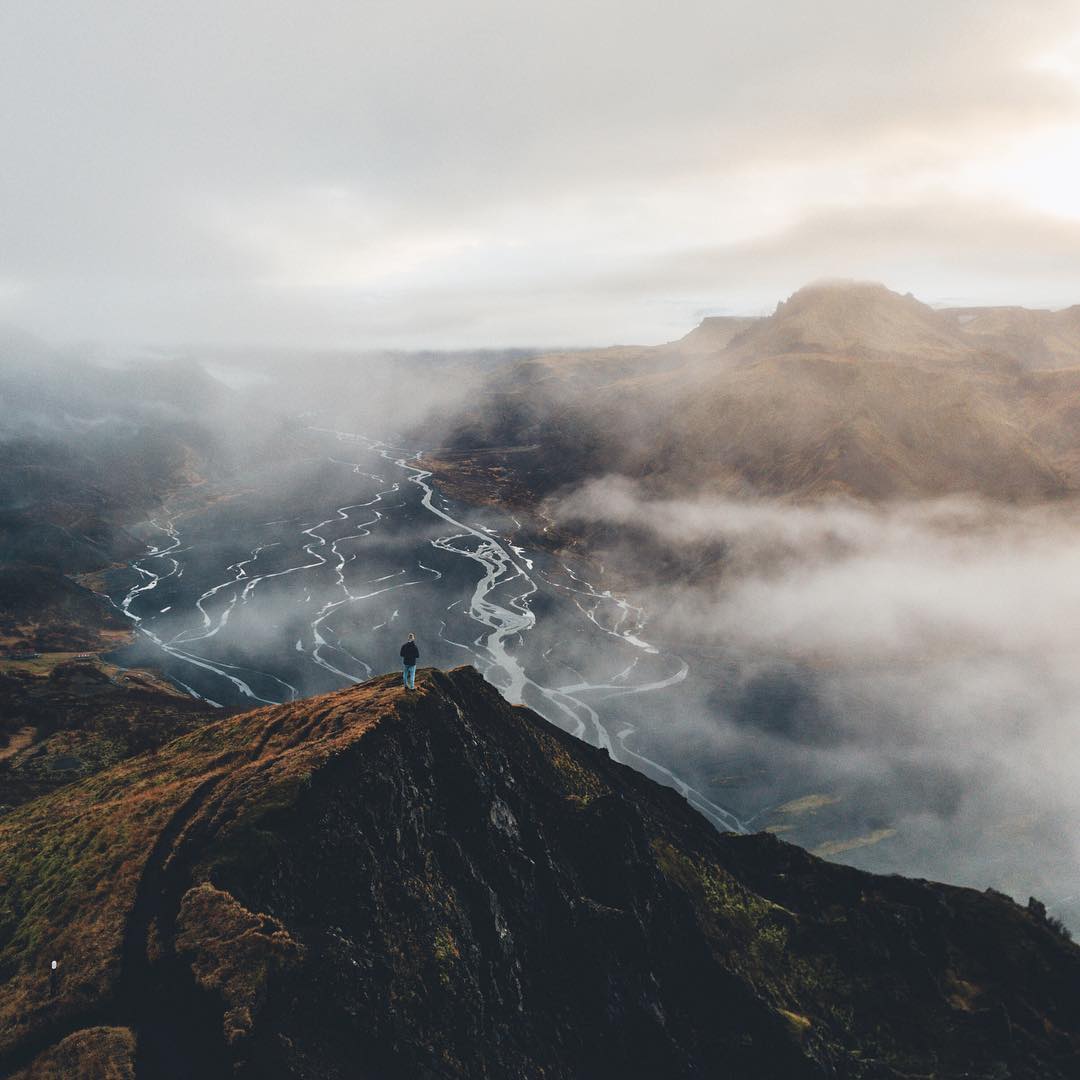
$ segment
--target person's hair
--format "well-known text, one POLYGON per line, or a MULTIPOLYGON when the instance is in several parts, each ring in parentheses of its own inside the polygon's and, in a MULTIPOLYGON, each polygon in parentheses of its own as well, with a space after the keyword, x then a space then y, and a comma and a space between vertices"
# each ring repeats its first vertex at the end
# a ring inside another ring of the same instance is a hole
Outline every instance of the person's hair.
POLYGON ((411 631, 408 635, 408 639, 410 640, 414 640, 415 638, 415 634, 411 631))

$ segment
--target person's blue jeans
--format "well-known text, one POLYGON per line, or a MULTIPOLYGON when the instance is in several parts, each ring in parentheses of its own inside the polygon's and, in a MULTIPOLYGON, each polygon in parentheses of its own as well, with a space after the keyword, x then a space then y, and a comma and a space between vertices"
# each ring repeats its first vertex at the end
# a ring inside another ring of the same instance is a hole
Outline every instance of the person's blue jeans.
POLYGON ((415 679, 416 665, 406 665, 403 666, 403 678, 405 687, 409 689, 415 689, 415 679))

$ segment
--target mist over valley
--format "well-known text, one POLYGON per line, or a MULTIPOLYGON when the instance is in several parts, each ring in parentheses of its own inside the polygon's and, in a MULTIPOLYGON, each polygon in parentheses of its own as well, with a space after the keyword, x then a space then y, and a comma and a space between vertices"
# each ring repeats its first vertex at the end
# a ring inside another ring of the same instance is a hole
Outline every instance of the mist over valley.
POLYGON ((42 604, 8 612, 7 644, 63 658, 93 648, 112 666, 158 672, 206 708, 230 710, 321 694, 394 667, 399 637, 417 631, 425 664, 473 663, 509 698, 684 794, 720 828, 767 829, 827 856, 879 871, 904 872, 1044 899, 1055 913, 1076 919, 1078 853, 1067 824, 1074 817, 1075 617, 1074 411, 1067 407, 1071 314, 937 311, 877 286, 835 283, 805 289, 764 319, 711 320, 671 346, 562 352, 275 356, 231 352, 98 363, 19 338, 6 345, 4 561, 51 599, 67 579, 86 586, 77 617, 42 604))

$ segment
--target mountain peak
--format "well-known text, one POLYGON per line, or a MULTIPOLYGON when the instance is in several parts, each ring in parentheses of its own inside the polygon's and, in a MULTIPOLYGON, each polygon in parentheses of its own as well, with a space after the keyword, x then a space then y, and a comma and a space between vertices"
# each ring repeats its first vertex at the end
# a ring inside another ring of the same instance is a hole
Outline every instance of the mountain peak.
POLYGON ((806 284, 798 289, 786 299, 778 302, 778 308, 801 303, 811 303, 830 298, 861 298, 865 300, 885 302, 902 301, 917 301, 911 293, 901 294, 889 288, 882 282, 865 279, 845 278, 820 278, 806 284))
POLYGON ((415 694, 390 675, 326 696, 227 718, 22 808, 5 819, 0 858, 6 928, 0 954, 7 980, 0 1008, 0 1072, 128 1074, 223 1077, 666 1077, 808 1078, 825 1076, 996 1075, 1045 1080, 1072 1075, 1080 1045, 1080 953, 1039 917, 998 895, 860 872, 824 862, 773 837, 720 835, 673 790, 659 786, 500 696, 474 669, 421 670, 415 694), (61 962, 56 986, 46 974, 53 958, 61 962), (881 957, 888 957, 888 989, 881 984, 881 957))
POLYGON ((961 348, 955 326, 910 294, 900 295, 880 283, 837 280, 824 280, 801 288, 786 300, 779 303, 773 315, 763 321, 738 342, 755 355, 777 355, 787 353, 817 353, 840 354, 852 357, 896 357, 920 355, 932 358, 955 353, 961 348))

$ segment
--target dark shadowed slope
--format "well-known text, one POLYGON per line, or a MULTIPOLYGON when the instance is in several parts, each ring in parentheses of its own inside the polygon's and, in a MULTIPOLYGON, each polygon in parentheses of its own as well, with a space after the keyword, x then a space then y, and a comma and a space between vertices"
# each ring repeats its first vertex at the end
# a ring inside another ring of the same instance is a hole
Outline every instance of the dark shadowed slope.
POLYGON ((46 658, 0 669, 0 816, 23 803, 112 766, 123 759, 162 745, 222 715, 146 670, 121 670, 95 659, 65 661, 53 664, 46 658))
POLYGON ((314 699, 231 717, 21 809, 0 823, 1 1068, 60 1072, 171 1077, 776 1077, 994 1076, 1048 1080, 1075 1075, 1080 1063, 1080 952, 1040 919, 1000 896, 918 881, 878 877, 825 863, 772 837, 719 835, 680 798, 504 700, 471 669, 420 673, 421 692, 406 696, 392 676, 314 699), (51 1000, 46 969, 55 955, 64 977, 51 1000))

